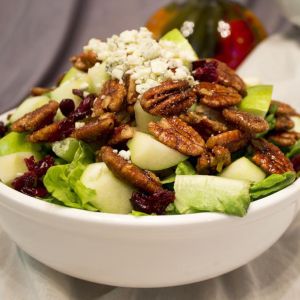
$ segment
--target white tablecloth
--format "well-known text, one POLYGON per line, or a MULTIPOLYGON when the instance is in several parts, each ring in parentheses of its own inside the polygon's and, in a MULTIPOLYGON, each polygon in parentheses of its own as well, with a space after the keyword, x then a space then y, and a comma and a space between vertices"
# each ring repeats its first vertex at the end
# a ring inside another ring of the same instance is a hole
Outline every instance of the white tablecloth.
MULTIPOLYGON (((300 300, 300 214, 287 231, 275 245, 261 256, 252 262, 232 272, 214 279, 185 286, 155 289, 139 289, 117 288, 85 282, 59 273, 47 267, 30 257, 20 250, 0 228, 0 300, 6 300, 90 300, 95 299, 108 300, 133 299, 153 300, 167 299, 174 300, 178 299, 233 300, 251 300, 255 299, 274 300, 300 300)), ((300 99, 299 91, 300 81, 300 43, 295 38, 300 36, 299 31, 290 30, 289 34, 279 35, 273 37, 258 47, 241 70, 242 75, 260 77, 263 81, 276 84, 275 95, 281 99, 291 97, 300 99)))

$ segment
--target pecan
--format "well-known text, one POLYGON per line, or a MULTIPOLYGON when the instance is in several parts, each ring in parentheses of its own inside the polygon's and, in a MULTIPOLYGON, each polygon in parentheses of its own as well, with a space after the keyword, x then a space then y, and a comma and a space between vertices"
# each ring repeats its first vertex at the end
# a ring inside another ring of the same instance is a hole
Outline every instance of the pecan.
POLYGON ((127 104, 132 105, 136 102, 138 97, 138 93, 136 91, 136 86, 135 82, 131 77, 130 75, 126 75, 124 79, 126 91, 127 91, 127 97, 126 95, 127 104))
POLYGON ((233 88, 239 92, 240 94, 244 95, 246 90, 246 86, 242 79, 238 76, 236 72, 226 65, 226 64, 215 59, 204 59, 197 61, 193 62, 193 75, 196 80, 217 83, 229 87, 233 88))
POLYGON ((180 80, 182 81, 164 81, 161 85, 151 88, 143 94, 142 98, 140 102, 143 109, 151 114, 165 117, 174 115, 178 115, 183 112, 184 112, 196 102, 196 96, 190 87, 188 81, 180 80))
POLYGON ((114 131, 108 142, 109 145, 114 145, 121 144, 132 138, 134 134, 134 129, 127 124, 124 124, 114 128, 114 131))
POLYGON ((50 92, 54 89, 52 88, 37 87, 33 87, 31 90, 31 95, 34 96, 40 96, 50 92))
POLYGON ((180 115, 180 118, 187 123, 197 130, 200 134, 203 133, 209 136, 213 134, 216 134, 228 131, 228 129, 226 125, 219 121, 210 119, 208 116, 203 113, 199 112, 188 112, 188 113, 180 115))
POLYGON ((114 117, 110 114, 108 115, 104 115, 101 117, 94 120, 92 120, 88 122, 81 127, 77 128, 72 132, 71 137, 88 142, 96 141, 104 137, 107 137, 108 134, 112 132, 114 125, 114 117))
POLYGON ((201 102, 209 107, 216 109, 220 109, 239 104, 242 98, 240 94, 234 89, 229 87, 225 87, 221 85, 214 83, 202 82, 194 86, 194 90, 198 97, 200 98, 201 102))
POLYGON ((290 161, 282 152, 278 147, 271 143, 270 143, 264 139, 260 138, 261 139, 253 139, 252 144, 255 150, 255 152, 252 158, 253 162, 262 168, 266 173, 271 174, 281 174, 289 171, 293 171, 293 167, 290 161))
POLYGON ((74 67, 82 71, 87 72, 89 68, 93 67, 98 61, 96 53, 92 51, 85 51, 87 52, 83 52, 78 55, 74 56, 71 57, 70 60, 73 64, 74 67))
POLYGON ((198 132, 188 125, 178 117, 170 117, 168 118, 163 118, 157 122, 149 122, 148 128, 150 133, 158 139, 162 143, 186 155, 197 156, 201 154, 204 151, 205 143, 203 139, 198 132))
POLYGON ((275 115, 277 116, 288 115, 292 116, 293 115, 297 115, 297 114, 296 110, 289 105, 289 104, 274 100, 272 100, 271 105, 271 109, 275 107, 275 115))
POLYGON ((268 140, 277 145, 281 147, 286 147, 293 146, 300 138, 300 134, 296 132, 291 131, 287 131, 285 132, 281 132, 268 135, 268 140))
POLYGON ((198 173, 203 174, 209 174, 210 172, 211 171, 216 172, 214 171, 221 172, 223 168, 223 167, 228 166, 231 162, 231 156, 230 151, 226 148, 222 146, 216 145, 210 150, 212 151, 206 151, 201 154, 198 159, 196 168, 198 173))
POLYGON ((294 123, 290 117, 286 115, 281 115, 276 118, 275 126, 275 130, 280 131, 284 131, 292 129, 294 127, 294 123))
POLYGON ((11 127, 13 131, 21 132, 28 131, 32 132, 52 122, 55 115, 59 107, 59 103, 55 101, 52 100, 52 101, 31 112, 26 114, 22 117, 13 123, 11 127))
POLYGON ((153 173, 147 170, 143 170, 134 165, 123 158, 116 153, 114 153, 112 147, 105 146, 101 148, 100 154, 103 162, 105 162, 107 166, 114 174, 116 176, 143 191, 150 193, 155 193, 163 190, 158 177, 153 173))
POLYGON ((46 126, 34 132, 30 135, 28 136, 28 140, 33 143, 46 142, 52 142, 56 141, 61 140, 67 137, 71 134, 75 127, 74 121, 67 118, 57 122, 53 123, 46 126))
POLYGON ((224 109, 222 113, 226 121, 233 124, 234 125, 239 129, 254 135, 269 130, 269 125, 267 121, 261 117, 255 115, 250 113, 241 111, 234 109, 224 109))
POLYGON ((103 113, 107 111, 112 112, 118 112, 122 109, 126 95, 126 90, 124 85, 117 80, 110 80, 106 82, 105 83, 99 97, 98 96, 94 102, 93 109, 93 116, 99 116, 103 114, 103 113))
POLYGON ((209 149, 213 149, 217 145, 225 147, 231 152, 234 152, 244 147, 247 143, 248 139, 246 135, 239 130, 235 129, 237 130, 228 131, 211 137, 207 140, 206 145, 209 149))

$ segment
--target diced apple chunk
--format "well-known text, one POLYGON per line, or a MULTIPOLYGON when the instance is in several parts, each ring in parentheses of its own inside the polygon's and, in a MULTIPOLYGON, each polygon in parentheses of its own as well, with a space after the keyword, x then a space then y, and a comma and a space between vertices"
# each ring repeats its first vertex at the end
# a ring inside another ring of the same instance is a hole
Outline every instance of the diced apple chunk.
POLYGON ((186 160, 188 157, 154 139, 153 137, 147 134, 140 132, 135 132, 133 137, 127 144, 130 150, 131 154, 131 161, 140 168, 154 171, 159 170, 163 170, 171 167, 176 165, 182 161, 186 160))

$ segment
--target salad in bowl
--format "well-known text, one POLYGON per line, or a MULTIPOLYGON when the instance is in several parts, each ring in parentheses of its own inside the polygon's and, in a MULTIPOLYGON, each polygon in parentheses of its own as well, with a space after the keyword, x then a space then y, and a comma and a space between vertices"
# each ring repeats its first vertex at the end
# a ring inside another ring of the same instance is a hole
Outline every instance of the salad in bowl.
POLYGON ((294 182, 300 169, 300 116, 290 105, 272 99, 272 85, 247 85, 242 78, 225 64, 215 59, 198 58, 191 46, 179 30, 173 29, 157 42, 145 27, 114 35, 105 42, 92 38, 80 54, 71 58, 73 65, 53 88, 34 87, 31 94, 0 124, 0 181, 20 192, 54 204, 80 209, 106 213, 142 215, 183 214, 206 212, 217 212, 243 217, 251 202, 283 189, 294 182))

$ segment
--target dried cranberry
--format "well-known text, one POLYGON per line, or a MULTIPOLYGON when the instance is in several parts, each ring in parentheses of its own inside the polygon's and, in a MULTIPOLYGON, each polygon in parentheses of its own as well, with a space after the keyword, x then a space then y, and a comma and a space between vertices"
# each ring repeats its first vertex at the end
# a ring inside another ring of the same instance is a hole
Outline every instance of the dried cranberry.
POLYGON ((67 117, 68 116, 73 112, 75 108, 75 104, 73 100, 71 99, 63 99, 60 103, 59 107, 63 115, 67 117))
POLYGON ((17 190, 23 192, 21 191, 25 188, 31 188, 37 185, 37 179, 38 179, 36 175, 33 171, 29 171, 23 174, 24 175, 19 176, 13 180, 12 185, 13 188, 17 190))
POLYGON ((175 199, 175 193, 171 191, 163 190, 152 194, 147 194, 140 192, 134 192, 130 200, 134 209, 137 211, 143 212, 149 214, 155 213, 156 214, 161 215, 165 213, 165 210, 169 204, 173 202, 175 199))
POLYGON ((90 94, 84 98, 80 103, 78 107, 69 115, 69 118, 74 120, 75 121, 81 120, 82 119, 90 115, 91 116, 93 103, 96 97, 96 95, 94 94, 90 94))
POLYGON ((35 172, 34 173, 38 176, 36 177, 41 177, 46 174, 47 170, 52 166, 53 166, 55 162, 53 157, 49 155, 48 155, 39 161, 37 163, 32 155, 30 158, 25 158, 24 160, 29 171, 35 172))
POLYGON ((210 61, 201 60, 193 62, 192 67, 193 65, 193 75, 196 80, 208 82, 216 82, 218 79, 217 66, 217 62, 215 61, 210 61))
POLYGON ((0 138, 2 138, 5 134, 7 130, 7 128, 3 122, 1 120, 0 122, 0 138))
POLYGON ((54 165, 54 158, 49 155, 40 160, 37 163, 32 155, 30 158, 25 158, 24 160, 29 171, 18 177, 13 180, 12 185, 13 188, 25 194, 36 197, 41 197, 41 198, 45 197, 48 193, 46 189, 43 184, 42 178, 46 173, 49 168, 54 165))
POLYGON ((84 94, 83 90, 77 89, 73 89, 72 92, 74 95, 79 97, 83 99, 84 98, 84 94))
POLYGON ((291 161, 293 165, 295 171, 298 172, 300 171, 300 154, 297 155, 292 158, 291 157, 291 161))

